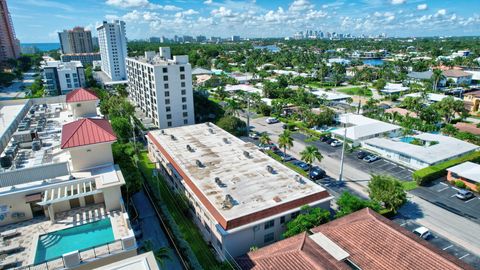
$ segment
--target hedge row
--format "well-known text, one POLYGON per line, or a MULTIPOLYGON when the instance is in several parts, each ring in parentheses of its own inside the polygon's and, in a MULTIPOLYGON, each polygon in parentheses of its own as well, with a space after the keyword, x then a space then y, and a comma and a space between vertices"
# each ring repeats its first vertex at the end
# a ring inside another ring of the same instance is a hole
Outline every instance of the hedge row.
POLYGON ((432 181, 441 177, 445 176, 447 173, 446 169, 451 167, 468 161, 475 162, 480 162, 480 150, 472 153, 462 156, 458 158, 447 161, 431 166, 418 170, 413 173, 413 177, 416 182, 420 185, 424 185, 432 181))

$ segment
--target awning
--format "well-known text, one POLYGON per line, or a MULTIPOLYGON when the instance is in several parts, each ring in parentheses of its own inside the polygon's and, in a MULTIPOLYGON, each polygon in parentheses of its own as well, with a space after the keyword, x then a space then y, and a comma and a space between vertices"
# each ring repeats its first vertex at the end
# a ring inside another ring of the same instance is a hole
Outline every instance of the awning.
POLYGON ((42 194, 40 193, 33 193, 35 194, 30 194, 25 196, 26 203, 41 201, 42 199, 42 194))
POLYGON ((88 179, 90 180, 79 182, 69 184, 67 183, 61 186, 57 186, 53 188, 44 191, 42 198, 42 201, 37 203, 39 205, 49 205, 55 203, 83 197, 100 193, 103 191, 96 189, 95 179, 88 179))

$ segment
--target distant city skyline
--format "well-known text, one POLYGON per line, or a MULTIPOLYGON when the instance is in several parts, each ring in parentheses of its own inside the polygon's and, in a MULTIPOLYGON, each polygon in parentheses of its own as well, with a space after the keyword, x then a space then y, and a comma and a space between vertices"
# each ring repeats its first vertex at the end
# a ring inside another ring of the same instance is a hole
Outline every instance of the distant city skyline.
POLYGON ((390 37, 433 36, 463 36, 480 35, 480 4, 467 0, 447 0, 443 1, 425 0, 367 0, 343 1, 283 0, 279 1, 253 0, 236 1, 232 0, 200 0, 192 1, 170 0, 108 0, 102 1, 90 0, 68 3, 57 0, 36 0, 10 1, 8 3, 17 36, 22 43, 45 42, 58 42, 58 32, 78 26, 83 26, 91 30, 93 35, 97 35, 95 27, 104 20, 121 19, 126 22, 126 32, 129 39, 147 39, 153 36, 196 35, 228 37, 234 35, 244 37, 257 38, 293 36, 296 32, 311 29, 326 32, 349 33, 356 36, 363 35, 377 35, 385 33, 390 37))

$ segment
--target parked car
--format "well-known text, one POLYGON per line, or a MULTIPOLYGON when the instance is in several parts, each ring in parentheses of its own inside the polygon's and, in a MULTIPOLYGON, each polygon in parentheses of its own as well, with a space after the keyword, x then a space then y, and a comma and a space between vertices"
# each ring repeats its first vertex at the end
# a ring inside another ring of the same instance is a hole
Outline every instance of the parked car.
POLYGON ((471 199, 472 198, 476 196, 472 193, 473 192, 466 190, 462 189, 458 191, 455 195, 458 199, 465 200, 471 199))
POLYGON ((299 160, 294 160, 296 161, 292 161, 291 163, 296 166, 300 168, 305 171, 309 170, 310 166, 309 164, 308 166, 308 164, 304 162, 299 160))
POLYGON ((431 236, 431 234, 428 228, 422 226, 420 227, 419 227, 414 230, 413 231, 414 234, 426 240, 427 239, 431 236))
POLYGON ((281 157, 281 159, 284 161, 288 161, 286 162, 294 160, 295 158, 290 155, 286 154, 282 151, 280 150, 278 150, 274 152, 276 154, 281 157))
POLYGON ((255 132, 250 132, 249 137, 255 140, 258 140, 259 139, 259 135, 255 132))
POLYGON ((271 124, 278 123, 279 121, 278 119, 273 117, 270 117, 266 119, 266 123, 271 124))
POLYGON ((334 147, 341 146, 343 143, 342 142, 338 140, 335 140, 330 143, 330 145, 334 147))
POLYGON ((317 166, 313 166, 310 170, 309 175, 310 179, 314 180, 318 180, 324 178, 326 176, 326 172, 324 170, 317 166))
POLYGON ((365 151, 359 151, 357 154, 357 158, 359 159, 363 159, 369 155, 370 155, 370 153, 365 151))
POLYGON ((257 146, 262 150, 273 150, 277 149, 276 145, 274 144, 261 144, 261 143, 257 146))
POLYGON ((325 143, 330 144, 337 139, 329 138, 325 141, 325 143))
POLYGON ((320 140, 321 142, 325 142, 330 139, 331 139, 331 137, 326 135, 322 136, 321 135, 320 140))
POLYGON ((366 161, 367 163, 371 163, 380 159, 381 158, 376 155, 372 154, 371 154, 369 155, 364 158, 363 157, 363 161, 366 161))

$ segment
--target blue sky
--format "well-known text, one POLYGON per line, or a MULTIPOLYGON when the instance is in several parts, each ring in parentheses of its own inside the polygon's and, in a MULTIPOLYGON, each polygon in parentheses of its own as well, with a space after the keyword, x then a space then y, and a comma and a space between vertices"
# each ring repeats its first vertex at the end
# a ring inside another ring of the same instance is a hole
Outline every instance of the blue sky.
POLYGON ((77 1, 55 0, 7 0, 18 38, 23 42, 57 42, 58 38, 56 32, 76 26, 84 26, 92 30, 96 36, 95 25, 103 20, 122 19, 127 23, 127 35, 129 39, 141 39, 153 36, 194 35, 219 36, 226 37, 234 34, 246 37, 278 37, 291 36, 297 31, 308 29, 341 33, 364 34, 376 34, 385 33, 389 36, 438 36, 480 35, 480 0, 327 0, 157 0, 85 0, 77 1))

